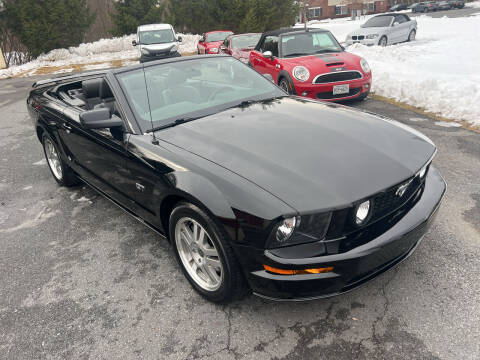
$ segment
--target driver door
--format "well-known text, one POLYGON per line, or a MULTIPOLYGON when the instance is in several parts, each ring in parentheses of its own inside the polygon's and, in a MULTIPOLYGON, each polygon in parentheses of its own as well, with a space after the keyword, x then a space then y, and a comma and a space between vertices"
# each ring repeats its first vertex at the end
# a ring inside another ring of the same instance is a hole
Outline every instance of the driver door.
POLYGON ((128 135, 123 130, 117 129, 118 131, 107 129, 85 129, 80 122, 79 116, 82 111, 67 106, 64 110, 63 121, 59 128, 59 133, 62 139, 68 157, 69 163, 73 170, 79 174, 82 178, 125 206, 130 208, 131 202, 128 193, 131 189, 127 188, 127 181, 128 173, 126 170, 126 164, 127 154, 126 150, 128 135))
POLYGON ((278 60, 279 50, 279 40, 278 36, 267 36, 263 41, 259 49, 260 54, 256 57, 254 67, 259 73, 263 74, 267 74, 271 75, 276 84, 280 67, 278 60), (271 58, 262 56, 265 51, 269 51, 273 54, 271 58))

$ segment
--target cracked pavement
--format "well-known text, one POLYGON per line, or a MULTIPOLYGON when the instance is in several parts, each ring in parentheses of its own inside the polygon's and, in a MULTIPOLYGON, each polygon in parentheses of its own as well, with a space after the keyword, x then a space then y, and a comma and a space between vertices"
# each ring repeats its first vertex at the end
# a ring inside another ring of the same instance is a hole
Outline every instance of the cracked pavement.
POLYGON ((423 132, 439 146, 435 164, 449 183, 448 191, 435 222, 415 253, 398 267, 350 293, 330 299, 300 303, 277 303, 250 296, 241 301, 225 306, 208 303, 194 292, 180 271, 168 243, 85 186, 69 189, 59 188, 51 177, 25 107, 26 92, 36 78, 0 80, 0 359, 136 359, 440 359, 479 359, 480 350, 480 134, 445 124, 373 99, 353 105, 394 118, 423 132))

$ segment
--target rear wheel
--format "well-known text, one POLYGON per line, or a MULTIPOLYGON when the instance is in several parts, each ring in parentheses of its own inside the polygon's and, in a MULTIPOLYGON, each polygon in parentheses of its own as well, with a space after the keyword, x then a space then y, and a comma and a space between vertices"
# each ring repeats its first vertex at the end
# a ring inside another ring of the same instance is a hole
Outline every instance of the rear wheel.
POLYGON ((42 137, 42 141, 45 157, 50 170, 55 180, 62 186, 70 187, 75 185, 79 182, 77 178, 73 172, 70 168, 62 159, 59 151, 57 146, 51 137, 45 132, 42 137))
POLYGON ((383 47, 387 46, 387 38, 386 36, 382 36, 380 39, 378 44, 383 47))
POLYGON ((292 82, 288 79, 284 77, 280 80, 279 84, 280 88, 281 88, 290 95, 295 94, 294 86, 292 82))
POLYGON ((409 42, 415 40, 416 35, 416 31, 415 30, 411 30, 409 34, 408 39, 409 42))
POLYGON ((169 223, 169 231, 176 257, 185 275, 195 290, 208 300, 215 302, 226 303, 240 298, 246 294, 248 290, 240 267, 225 234, 216 224, 210 216, 193 204, 182 202, 172 212, 169 223))

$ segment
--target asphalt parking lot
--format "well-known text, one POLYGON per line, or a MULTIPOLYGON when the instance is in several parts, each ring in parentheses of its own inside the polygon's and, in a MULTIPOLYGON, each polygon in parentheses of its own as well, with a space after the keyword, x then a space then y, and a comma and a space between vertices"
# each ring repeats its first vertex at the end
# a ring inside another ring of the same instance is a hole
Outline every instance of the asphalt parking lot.
POLYGON ((446 123, 442 123, 370 98, 355 106, 391 117, 422 131, 436 143, 439 151, 434 162, 448 182, 448 191, 434 224, 415 253, 400 266, 358 289, 340 297, 303 303, 274 303, 252 296, 228 306, 209 304, 195 293, 181 273, 168 243, 85 186, 69 189, 58 187, 51 176, 25 107, 25 95, 35 78, 0 80, 0 359, 134 359, 479 359, 480 348, 480 134, 446 123))

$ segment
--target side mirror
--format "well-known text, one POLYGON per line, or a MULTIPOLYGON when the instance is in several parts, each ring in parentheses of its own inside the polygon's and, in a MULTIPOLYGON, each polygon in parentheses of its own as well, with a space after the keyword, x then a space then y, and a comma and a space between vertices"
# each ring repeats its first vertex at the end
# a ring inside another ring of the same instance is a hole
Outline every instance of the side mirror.
POLYGON ((394 21, 393 26, 395 26, 399 25, 399 22, 395 22, 394 21))
POLYGON ((110 109, 106 108, 100 108, 83 112, 79 115, 80 121, 83 127, 87 129, 102 129, 107 128, 120 127, 124 125, 122 119, 115 115, 110 115, 110 109))
POLYGON ((225 45, 221 45, 220 48, 220 50, 225 51, 223 50, 227 50, 226 49, 225 45))
POLYGON ((134 46, 134 47, 138 45, 137 41, 135 40, 132 41, 132 46, 134 46))
POLYGON ((202 35, 200 39, 200 42, 205 42, 205 35, 202 35))
POLYGON ((274 82, 274 80, 272 76, 273 75, 271 75, 267 73, 263 74, 263 76, 267 79, 272 82, 274 82))
POLYGON ((180 43, 182 43, 183 40, 181 36, 178 36, 177 41, 180 43))
POLYGON ((262 56, 265 58, 273 58, 273 55, 271 51, 266 51, 264 52, 263 52, 262 56))

